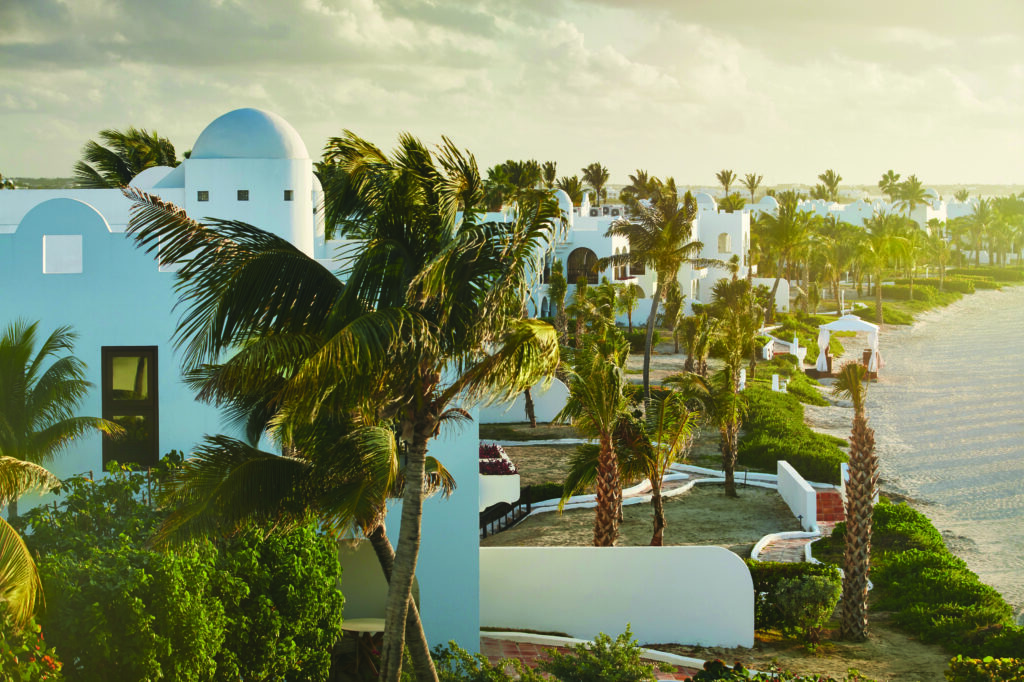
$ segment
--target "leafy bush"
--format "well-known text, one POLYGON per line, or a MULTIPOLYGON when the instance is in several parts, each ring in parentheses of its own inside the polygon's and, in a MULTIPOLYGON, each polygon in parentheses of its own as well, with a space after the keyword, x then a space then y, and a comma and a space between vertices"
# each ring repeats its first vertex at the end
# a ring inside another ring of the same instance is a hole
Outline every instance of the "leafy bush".
POLYGON ((817 406, 828 406, 830 403, 815 386, 816 381, 813 384, 811 379, 802 374, 794 374, 787 382, 787 392, 797 397, 800 402, 817 406))
POLYGON ((893 300, 914 300, 932 302, 936 297, 937 289, 928 285, 920 284, 916 280, 913 289, 913 299, 911 299, 909 283, 906 285, 882 285, 883 298, 893 300))
MULTIPOLYGON (((435 648, 432 655, 438 675, 439 682, 512 682, 517 679, 523 682, 542 682, 545 678, 516 659, 503 659, 496 665, 492 665, 485 656, 478 654, 471 654, 457 645, 453 640, 446 646, 439 646, 435 648), (510 667, 514 672, 514 676, 506 672, 510 667)), ((403 668, 403 680, 406 676, 406 670, 403 668)))
POLYGON ((783 630, 800 634, 808 644, 816 644, 820 641, 821 630, 831 617, 840 598, 842 589, 841 580, 836 575, 807 575, 798 577, 781 579, 777 584, 772 598, 783 618, 783 630))
POLYGON ((785 581, 804 580, 813 577, 822 578, 831 583, 839 584, 841 580, 838 568, 830 564, 764 562, 746 559, 746 563, 751 575, 755 596, 755 628, 759 630, 790 627, 787 614, 781 609, 777 600, 779 584, 785 581))
POLYGON ((508 457, 503 447, 496 443, 485 443, 481 442, 479 445, 479 456, 480 460, 508 457))
POLYGON ((1024 660, 1008 658, 994 658, 990 656, 980 659, 966 658, 962 656, 957 656, 950 661, 949 668, 945 673, 946 680, 950 682, 1024 682, 1024 660))
POLYGON ((520 501, 534 503, 555 499, 560 499, 563 493, 563 483, 543 483, 523 487, 521 488, 520 501))
MULTIPOLYGON (((938 291, 941 283, 943 290, 950 291, 962 294, 971 294, 975 292, 975 284, 973 280, 954 277, 946 277, 943 281, 938 278, 915 278, 915 298, 917 286, 923 284, 931 287, 938 291)), ((895 280, 895 285, 909 285, 910 280, 905 278, 895 280)))
POLYGON ((739 464, 774 472, 777 460, 786 460, 808 480, 835 484, 839 482, 840 464, 847 461, 847 457, 837 446, 846 444, 844 440, 811 431, 803 421, 803 408, 796 397, 787 393, 776 393, 757 385, 746 388, 748 410, 743 426, 744 434, 739 441, 739 464))
POLYGON ((486 475, 509 475, 516 474, 517 470, 514 464, 508 459, 503 458, 485 459, 481 458, 479 461, 479 473, 486 475))
MULTIPOLYGON (((643 353, 646 345, 646 329, 639 329, 632 332, 626 331, 622 332, 628 341, 630 345, 631 352, 636 353, 643 353)), ((660 343, 661 335, 659 331, 655 329, 653 334, 652 343, 652 349, 660 343)))
MULTIPOLYGON (((898 325, 909 325, 913 323, 913 316, 890 306, 883 304, 882 308, 883 314, 883 321, 885 324, 898 325)), ((866 308, 858 308, 854 310, 854 314, 866 320, 874 323, 876 318, 875 308, 873 304, 866 308)))
POLYGON ((63 679, 61 672, 62 665, 55 650, 47 645, 43 638, 41 627, 33 620, 20 630, 15 628, 10 616, 4 610, 0 617, 0 678, 6 682, 58 682, 63 679))
POLYGON ((604 633, 599 634, 592 643, 570 646, 571 653, 552 652, 549 660, 541 661, 538 667, 542 672, 549 673, 562 682, 641 682, 654 680, 655 665, 642 662, 640 648, 627 624, 627 629, 614 640, 604 633))
POLYGON ((333 542, 316 534, 314 524, 264 538, 264 532, 254 528, 232 539, 213 543, 198 543, 161 554, 144 546, 163 514, 145 502, 152 480, 114 466, 109 475, 97 481, 78 476, 63 482, 64 500, 57 506, 38 507, 22 516, 19 523, 33 528, 27 542, 36 553, 48 604, 42 623, 64 659, 66 676, 75 680, 135 679, 222 680, 282 678, 301 680, 326 680, 330 662, 327 652, 340 633, 342 598, 336 587, 340 572, 333 542))
POLYGON ((974 276, 984 277, 998 281, 1011 282, 1020 282, 1024 281, 1024 269, 1018 268, 1006 268, 987 266, 970 269, 951 269, 947 270, 947 274, 974 276))
POLYGON ((773 665, 769 671, 753 674, 738 662, 732 667, 727 666, 721 659, 705 662, 703 669, 691 677, 692 682, 708 682, 712 681, 735 682, 874 682, 868 678, 861 676, 856 670, 851 670, 841 680, 816 674, 803 675, 777 669, 773 665))

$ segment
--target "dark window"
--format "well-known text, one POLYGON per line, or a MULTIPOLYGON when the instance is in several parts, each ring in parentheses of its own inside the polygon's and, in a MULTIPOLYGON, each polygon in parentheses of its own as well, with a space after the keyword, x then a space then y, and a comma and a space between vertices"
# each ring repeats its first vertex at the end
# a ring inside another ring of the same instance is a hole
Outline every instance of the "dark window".
POLYGON ((103 463, 105 468, 109 461, 139 464, 145 466, 155 465, 159 459, 158 393, 157 388, 157 346, 140 347, 103 347, 101 352, 102 380, 102 417, 120 425, 125 431, 125 435, 119 438, 103 437, 103 463))
POLYGON ((577 284, 580 277, 584 277, 588 284, 598 284, 598 260, 596 254, 590 249, 581 247, 574 250, 568 257, 566 270, 567 272, 566 277, 568 284, 577 284))
POLYGON ((237 190, 237 201, 249 201, 249 190, 237 190))
POLYGON ((197 202, 209 202, 209 191, 205 190, 198 190, 197 193, 197 202))
POLYGON ((293 190, 287 189, 289 190, 284 190, 284 201, 293 201, 293 190))

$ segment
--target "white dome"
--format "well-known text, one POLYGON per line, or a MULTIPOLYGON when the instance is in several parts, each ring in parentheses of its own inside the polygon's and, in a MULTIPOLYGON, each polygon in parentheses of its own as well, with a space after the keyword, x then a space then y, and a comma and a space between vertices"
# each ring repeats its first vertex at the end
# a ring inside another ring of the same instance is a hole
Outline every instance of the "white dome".
POLYGON ((277 114, 253 108, 243 108, 226 113, 209 124, 198 137, 192 149, 190 159, 234 158, 287 159, 308 159, 309 155, 304 142, 292 126, 277 114))
POLYGON ((766 195, 760 199, 757 205, 771 211, 777 210, 779 207, 779 202, 774 196, 766 195))
POLYGON ((153 188, 170 173, 175 169, 168 166, 154 166, 145 169, 136 175, 129 184, 130 187, 142 189, 149 189, 153 188))
POLYGON ((717 208, 717 203, 714 198, 709 193, 703 192, 699 192, 694 196, 698 207, 707 208, 717 208))

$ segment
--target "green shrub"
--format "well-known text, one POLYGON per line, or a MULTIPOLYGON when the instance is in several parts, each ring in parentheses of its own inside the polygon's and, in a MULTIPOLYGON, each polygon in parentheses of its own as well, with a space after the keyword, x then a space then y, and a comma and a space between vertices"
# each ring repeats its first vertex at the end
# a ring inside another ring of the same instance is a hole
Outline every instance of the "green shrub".
POLYGON ((748 409, 743 426, 744 433, 739 442, 739 464, 771 472, 776 470, 778 460, 786 460, 807 480, 835 484, 839 482, 841 464, 849 459, 838 447, 846 441, 812 431, 803 421, 803 408, 796 397, 787 393, 776 393, 758 385, 751 385, 744 392, 747 398, 748 409))
POLYGON ((803 675, 777 669, 773 664, 768 671, 753 674, 738 661, 732 668, 719 659, 704 662, 703 669, 691 677, 692 682, 709 682, 713 681, 732 682, 873 682, 873 680, 862 676, 855 670, 851 670, 841 680, 816 674, 803 675))
POLYGON ((936 298, 937 290, 933 287, 915 282, 913 289, 913 299, 910 296, 910 289, 909 285, 882 285, 883 299, 908 301, 906 300, 912 300, 931 302, 936 298))
MULTIPOLYGON (((504 659, 493 666, 486 657, 480 654, 470 654, 452 640, 448 645, 436 647, 432 654, 438 675, 439 682, 512 682, 517 679, 523 682, 543 682, 544 677, 516 659, 504 659), (510 667, 514 672, 514 676, 506 672, 510 667)), ((407 666, 403 666, 403 679, 406 679, 407 666)))
POLYGON ((988 266, 983 266, 979 268, 963 269, 951 269, 947 270, 947 274, 952 274, 960 276, 966 276, 981 277, 1004 282, 1020 282, 1024 281, 1024 269, 1018 268, 1007 268, 988 266))
POLYGON ((0 674, 0 680, 7 682, 58 682, 63 679, 61 671, 62 665, 55 649, 47 645, 43 638, 41 627, 32 619, 23 629, 16 629, 10 617, 0 605, 0 674))
POLYGON ((535 503, 555 499, 560 499, 563 492, 563 483, 543 483, 541 484, 535 484, 521 488, 520 501, 523 502, 535 503))
POLYGON ((78 476, 63 482, 64 497, 58 506, 37 507, 20 518, 19 525, 32 527, 28 545, 36 553, 48 604, 41 622, 66 663, 65 672, 73 680, 134 679, 216 680, 265 679, 325 680, 329 670, 329 649, 340 633, 342 598, 336 587, 340 572, 333 542, 316 534, 314 524, 264 538, 265 532, 254 528, 226 541, 197 543, 167 552, 150 551, 145 544, 164 514, 147 504, 145 493, 153 482, 115 466, 109 475, 97 481, 78 476))
MULTIPOLYGON (((643 353, 646 346, 646 329, 638 329, 630 333, 627 331, 621 331, 630 344, 631 353, 643 353)), ((652 348, 656 347, 660 342, 662 336, 657 329, 653 331, 652 344, 652 348)))
MULTIPOLYGON (((951 277, 947 276, 943 281, 938 278, 915 278, 915 298, 918 285, 927 285, 938 291, 940 290, 940 282, 943 291, 949 291, 964 294, 971 294, 975 292, 975 284, 973 280, 956 277, 951 277)), ((895 285, 909 285, 909 278, 895 279, 895 285)))
POLYGON ((655 666, 642 661, 640 648, 627 624, 627 629, 614 640, 604 633, 599 634, 591 643, 570 646, 571 653, 562 653, 552 650, 550 659, 540 662, 538 669, 553 676, 562 682, 642 682, 655 680, 655 666))
POLYGON ((787 392, 797 397, 802 403, 820 406, 828 406, 830 403, 820 392, 806 375, 800 374, 795 374, 787 383, 787 392))
POLYGON ((751 575, 755 597, 755 628, 759 630, 788 627, 788 616, 780 609, 777 599, 779 583, 785 581, 800 580, 812 577, 820 577, 831 583, 837 583, 841 580, 838 568, 830 564, 764 562, 746 559, 746 563, 751 575))
POLYGON ((782 616, 783 631, 799 633, 809 645, 819 643, 821 636, 821 630, 831 617, 839 600, 842 589, 841 579, 835 575, 806 575, 779 580, 771 597, 782 616))
POLYGON ((958 655, 950 661, 949 668, 945 673, 946 680, 950 682, 1024 682, 1024 660, 1008 658, 994 658, 990 656, 980 659, 967 658, 958 655))
MULTIPOLYGON (((913 317, 909 314, 883 304, 883 321, 885 324, 898 325, 909 325, 913 323, 913 317)), ((873 304, 866 308, 859 308, 854 311, 854 314, 866 320, 874 323, 876 319, 875 308, 873 304)))

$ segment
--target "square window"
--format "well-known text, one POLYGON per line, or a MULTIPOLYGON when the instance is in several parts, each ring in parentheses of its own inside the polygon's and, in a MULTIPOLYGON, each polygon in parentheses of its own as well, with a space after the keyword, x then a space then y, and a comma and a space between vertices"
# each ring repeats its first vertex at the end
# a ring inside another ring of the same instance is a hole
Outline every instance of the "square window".
POLYGON ((83 272, 82 235, 44 235, 42 248, 43 256, 43 274, 77 274, 83 272))
POLYGON ((293 190, 287 189, 289 190, 284 190, 284 201, 293 201, 293 190))
POLYGON ((249 190, 237 190, 237 201, 249 201, 249 190))
POLYGON ((197 193, 197 202, 209 202, 209 191, 205 190, 198 190, 197 193))

